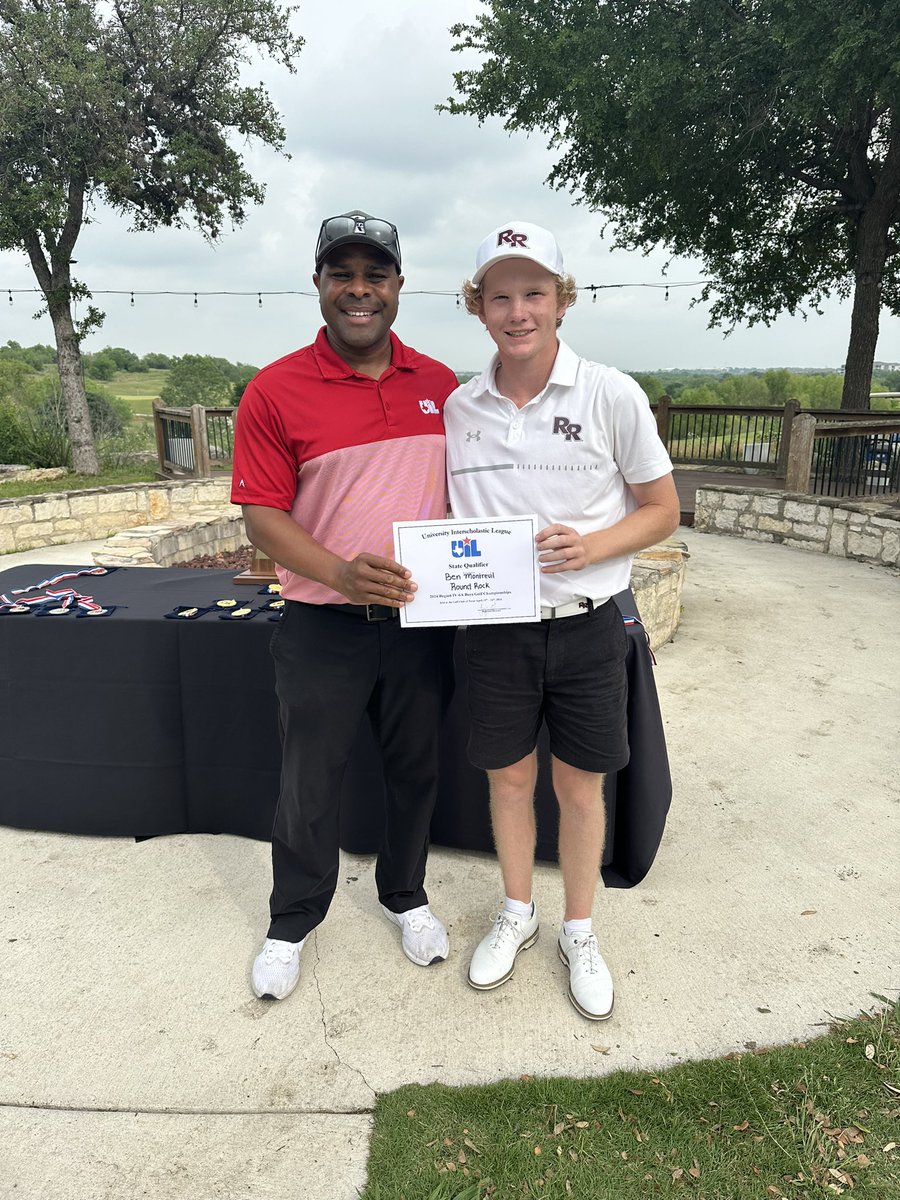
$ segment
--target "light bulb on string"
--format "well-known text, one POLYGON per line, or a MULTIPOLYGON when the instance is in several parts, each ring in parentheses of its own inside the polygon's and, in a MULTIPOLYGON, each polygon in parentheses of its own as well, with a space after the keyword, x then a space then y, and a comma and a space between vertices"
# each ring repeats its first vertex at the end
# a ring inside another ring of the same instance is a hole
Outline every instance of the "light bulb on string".
POLYGON ((194 307, 198 307, 198 301, 197 294, 195 291, 194 296, 194 307))
POLYGON ((665 301, 669 301, 669 289, 667 284, 665 291, 665 295, 664 297, 665 301))
POLYGON ((12 292, 13 291, 9 290, 9 304, 12 305, 13 303, 13 297, 12 292))
POLYGON ((134 294, 135 293, 131 292, 130 297, 130 306, 133 307, 135 306, 134 294))
POLYGON ((261 293, 258 293, 258 307, 262 308, 263 304, 262 298, 261 293))

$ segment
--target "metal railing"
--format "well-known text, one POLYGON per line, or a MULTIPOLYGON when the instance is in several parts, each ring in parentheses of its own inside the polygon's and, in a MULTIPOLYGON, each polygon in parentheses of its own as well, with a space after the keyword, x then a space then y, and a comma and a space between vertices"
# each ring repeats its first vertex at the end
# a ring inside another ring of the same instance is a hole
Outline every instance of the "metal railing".
POLYGON ((153 408, 153 418, 157 450, 159 474, 166 478, 184 477, 208 478, 218 470, 230 468, 233 456, 233 441, 235 408, 205 408, 199 404, 184 408, 165 407, 155 401, 153 408))
POLYGON ((811 413, 797 415, 792 425, 790 458, 785 483, 785 490, 836 497, 882 496, 900 492, 900 417, 879 413, 864 420, 846 419, 820 421, 811 413))
POLYGON ((762 406, 758 407, 679 405, 664 396, 650 407, 655 411, 659 433, 674 464, 724 467, 756 473, 783 474, 786 451, 784 430, 789 430, 791 420, 800 407, 795 400, 784 406, 762 406))
MULTIPOLYGON (((674 464, 717 467, 753 474, 769 474, 780 479, 786 476, 794 420, 802 411, 798 401, 789 399, 784 406, 721 406, 679 405, 664 396, 650 408, 655 412, 659 434, 674 464)), ((861 424, 866 428, 890 417, 889 413, 867 410, 858 412, 836 409, 804 410, 817 421, 861 424)))

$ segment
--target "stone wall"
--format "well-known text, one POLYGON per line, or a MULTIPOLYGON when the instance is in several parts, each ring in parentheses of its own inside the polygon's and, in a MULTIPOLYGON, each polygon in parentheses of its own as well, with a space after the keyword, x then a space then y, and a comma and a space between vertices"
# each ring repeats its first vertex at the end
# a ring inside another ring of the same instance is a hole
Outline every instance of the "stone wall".
MULTIPOLYGON (((0 500, 0 553, 74 542, 106 539, 105 545, 93 555, 98 565, 160 567, 200 555, 214 555, 248 544, 240 511, 229 504, 230 480, 190 480, 137 485, 119 485, 69 493, 53 493, 21 499, 0 500)), ((636 557, 632 573, 632 586, 641 618, 654 650, 673 638, 680 620, 682 587, 687 550, 683 543, 673 540, 649 548, 636 557)))
POLYGON ((233 511, 229 503, 230 478, 163 482, 135 485, 116 485, 79 491, 51 493, 30 497, 0 499, 0 553, 26 550, 59 544, 102 539, 127 528, 187 518, 198 512, 207 518, 211 509, 218 509, 223 513, 233 511))
POLYGON ((859 499, 820 497, 779 491, 745 490, 735 486, 708 486, 697 491, 694 527, 699 531, 724 534, 760 541, 781 543, 795 548, 847 558, 893 568, 900 566, 900 504, 890 505, 883 499, 859 499))
POLYGON ((107 566, 166 567, 201 555, 206 556, 232 551, 249 544, 240 510, 235 507, 232 512, 224 514, 219 510, 212 510, 205 514, 198 512, 184 520, 127 529, 113 535, 92 555, 96 564, 107 566))
POLYGON ((653 546, 639 553, 635 558, 632 570, 631 585, 642 622, 648 634, 651 647, 654 651, 667 642, 673 639, 679 624, 682 607, 681 601, 686 560, 690 557, 684 542, 673 539, 653 546))

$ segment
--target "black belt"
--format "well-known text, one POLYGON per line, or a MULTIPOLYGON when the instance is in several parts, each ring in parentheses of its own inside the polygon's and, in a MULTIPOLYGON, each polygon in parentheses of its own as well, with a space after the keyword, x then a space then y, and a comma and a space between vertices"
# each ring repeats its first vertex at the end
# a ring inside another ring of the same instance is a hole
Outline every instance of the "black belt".
POLYGON ((348 603, 344 604, 337 604, 325 603, 321 607, 342 613, 359 617, 369 622, 378 622, 399 618, 399 609, 388 606, 375 604, 357 605, 348 603))

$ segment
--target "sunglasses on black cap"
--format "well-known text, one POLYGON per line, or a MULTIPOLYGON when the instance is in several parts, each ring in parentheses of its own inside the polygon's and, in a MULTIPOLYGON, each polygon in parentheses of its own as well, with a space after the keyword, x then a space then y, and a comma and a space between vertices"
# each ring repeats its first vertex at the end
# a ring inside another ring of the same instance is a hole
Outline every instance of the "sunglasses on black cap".
POLYGON ((370 245, 384 252, 399 268, 401 264, 400 244, 397 228, 392 223, 361 212, 354 212, 335 216, 324 220, 321 225, 315 255, 316 270, 320 267, 322 261, 332 250, 344 244, 359 243, 370 245))

